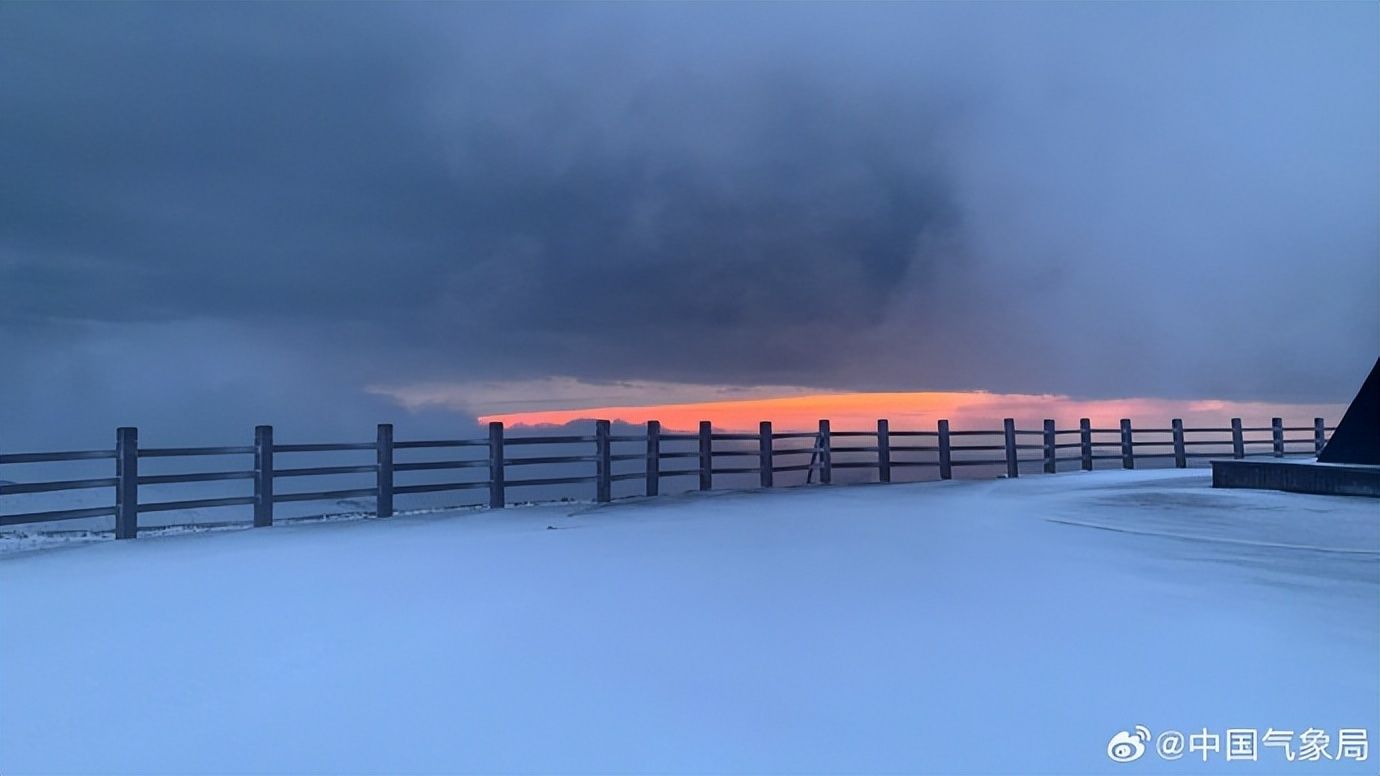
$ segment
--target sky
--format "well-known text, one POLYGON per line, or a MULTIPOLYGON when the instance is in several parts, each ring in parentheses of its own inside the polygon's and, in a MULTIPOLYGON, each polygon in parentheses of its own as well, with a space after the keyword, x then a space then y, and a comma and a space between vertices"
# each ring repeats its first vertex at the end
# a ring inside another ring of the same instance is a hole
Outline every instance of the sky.
POLYGON ((715 428, 734 431, 759 431, 761 420, 770 419, 774 431, 817 431, 820 419, 828 419, 833 430, 873 431, 879 419, 887 419, 891 430, 935 432, 939 419, 948 420, 954 430, 996 431, 1003 426, 997 419, 1012 418, 1020 429, 1041 430, 1044 419, 1053 420, 1060 429, 1078 429, 1081 419, 1095 420, 1094 428, 1117 429, 1120 419, 1132 420, 1133 428, 1158 431, 1160 440, 1174 417, 1182 420, 1187 430, 1223 430, 1229 418, 1239 418, 1253 432, 1248 439, 1263 440, 1273 419, 1280 418, 1290 441, 1312 441, 1315 418, 1324 418, 1325 428, 1333 428, 1345 410, 1345 405, 1230 401, 1192 401, 1138 398, 1118 399, 1075 399, 1067 396, 966 392, 861 392, 834 394, 772 395, 763 398, 582 408, 559 410, 520 410, 479 417, 480 422, 499 421, 510 427, 538 429, 579 423, 592 417, 633 425, 655 420, 667 431, 696 432, 701 420, 709 420, 715 428))
POLYGON ((299 437, 370 437, 373 423, 390 420, 415 429, 472 428, 476 417, 523 411, 864 392, 987 392, 1074 400, 1334 404, 1347 402, 1380 352, 1380 12, 1376 3, 972 4, 69 4, 3 2, 0 18, 0 449, 106 442, 114 425, 137 425, 160 438, 212 443, 270 422, 299 437))

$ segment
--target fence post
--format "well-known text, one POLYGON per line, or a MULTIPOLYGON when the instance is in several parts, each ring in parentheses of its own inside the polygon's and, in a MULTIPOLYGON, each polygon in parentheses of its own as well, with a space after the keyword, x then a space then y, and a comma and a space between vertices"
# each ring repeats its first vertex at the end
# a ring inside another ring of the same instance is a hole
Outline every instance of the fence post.
POLYGON ((661 426, 658 420, 649 420, 646 425, 647 444, 646 451, 647 458, 646 463, 646 496, 651 497, 659 495, 659 484, 660 472, 659 468, 660 456, 660 438, 661 426))
POLYGON ((1003 421, 1003 431, 1007 474, 1008 478, 1015 478, 1019 476, 1014 419, 1006 417, 1003 421))
POLYGON ((1242 428, 1242 423, 1240 418, 1231 418, 1231 428, 1233 452, 1233 458, 1239 459, 1244 458, 1244 444, 1242 428))
POLYGON ((504 427, 502 422, 490 422, 489 427, 489 439, 490 501, 489 505, 491 509, 503 508, 505 504, 504 436, 504 427))
POLYGON ((826 419, 820 419, 818 427, 820 454, 820 484, 830 484, 832 480, 832 459, 830 429, 830 422, 826 419))
POLYGON ((269 425, 255 426, 254 453, 254 527, 267 527, 273 525, 273 427, 269 425))
POLYGON ((1271 420, 1272 444, 1273 452, 1275 457, 1283 457, 1284 453, 1284 435, 1282 422, 1281 418, 1276 417, 1271 420))
POLYGON ((596 501, 602 503, 609 502, 611 498, 611 455, 610 420, 596 420, 596 501))
POLYGON ((389 517, 393 515, 393 489, 394 485, 393 444, 393 424, 378 424, 376 449, 377 467, 376 517, 389 517))
POLYGON ((1080 436, 1080 448, 1081 468, 1085 471, 1093 471, 1093 465, 1091 427, 1090 419, 1086 418, 1081 418, 1079 422, 1080 436))
POLYGON ((116 502, 115 539, 133 539, 137 537, 138 508, 138 441, 137 427, 121 427, 117 429, 116 452, 116 502))
POLYGON ((1133 433, 1130 419, 1121 419, 1120 424, 1121 452, 1123 469, 1134 469, 1134 456, 1133 433))
POLYGON ((1043 432, 1044 473, 1057 473, 1056 440, 1056 429, 1055 420, 1045 418, 1043 432))
POLYGON ((1187 463, 1183 421, 1179 417, 1172 420, 1172 429, 1173 449, 1176 468, 1186 468, 1187 463))
POLYGON ((1326 444, 1326 431, 1324 418, 1314 418, 1314 432, 1315 454, 1321 453, 1326 444))
POLYGON ((759 455, 760 487, 769 488, 773 487, 773 452, 772 423, 768 421, 761 421, 759 425, 759 455))
POLYGON ((887 483, 891 482, 891 462, 889 438, 889 424, 887 419, 878 419, 877 424, 878 470, 878 482, 887 483))
POLYGON ((952 479, 951 446, 949 420, 940 418, 937 425, 938 435, 938 458, 940 478, 944 480, 952 479))
POLYGON ((701 421, 699 425, 699 488, 703 491, 712 489, 712 427, 710 421, 701 421))

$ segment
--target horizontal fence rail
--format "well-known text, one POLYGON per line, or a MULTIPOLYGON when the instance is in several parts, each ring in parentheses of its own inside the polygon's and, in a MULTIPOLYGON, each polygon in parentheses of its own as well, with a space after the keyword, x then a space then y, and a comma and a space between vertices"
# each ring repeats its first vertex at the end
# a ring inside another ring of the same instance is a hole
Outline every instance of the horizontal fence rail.
POLYGON ((376 517, 393 516, 395 496, 486 489, 490 509, 508 505, 510 489, 562 485, 593 484, 595 502, 609 502, 614 482, 643 481, 646 496, 658 496, 663 479, 694 477, 700 490, 712 490, 716 475, 757 475, 760 488, 776 487, 776 473, 804 472, 806 483, 831 484, 835 470, 872 470, 878 483, 891 483, 894 469, 932 468, 940 479, 952 479, 954 467, 992 467, 1019 478, 1022 464, 1040 466, 1041 473, 1057 473, 1062 463, 1093 471, 1098 461, 1116 461, 1122 469, 1135 469, 1137 462, 1164 461, 1183 469, 1196 459, 1319 454, 1333 428, 1317 417, 1311 426, 1287 426, 1277 417, 1267 426, 1244 426, 1238 417, 1223 426, 1187 429, 1179 418, 1166 427, 1136 428, 1125 418, 1114 428, 1096 428, 1083 418, 1077 428, 1058 429, 1054 420, 1045 420, 1039 429, 1017 429, 1014 419, 1005 419, 1001 429, 951 429, 948 420, 939 420, 933 430, 892 430, 887 419, 878 420, 875 431, 831 431, 829 420, 820 420, 816 431, 775 432, 770 421, 762 421, 757 433, 715 432, 709 421, 701 421, 697 433, 663 433, 660 422, 648 421, 642 434, 612 435, 610 421, 597 420, 594 435, 507 436, 502 423, 490 423, 487 439, 395 440, 392 424, 379 424, 373 442, 281 444, 275 441, 273 426, 256 426, 253 445, 212 447, 140 447, 137 428, 119 427, 113 450, 0 454, 0 465, 114 460, 114 476, 11 482, 0 480, 0 497, 110 489, 114 503, 104 506, 0 514, 0 527, 78 519, 113 517, 116 539, 136 538, 142 513, 236 506, 251 506, 254 527, 273 526, 276 504, 363 498, 374 499, 376 517), (139 486, 251 480, 252 494, 166 501, 140 501, 139 486), (170 474, 140 474, 142 459, 199 459, 208 457, 233 458, 232 469, 170 474), (316 477, 367 475, 367 486, 282 492, 276 486, 316 477), (372 453, 373 462, 322 466, 282 465, 302 453, 372 453), (414 484, 395 483, 397 472, 454 472, 478 469, 486 479, 414 484), (463 455, 455 449, 480 448, 483 458, 394 461, 397 451, 433 450, 445 455, 463 455), (589 473, 548 476, 525 466, 584 466, 589 473), (567 454, 528 450, 529 446, 576 448, 567 454), (636 470, 615 471, 615 464, 642 462, 636 470))

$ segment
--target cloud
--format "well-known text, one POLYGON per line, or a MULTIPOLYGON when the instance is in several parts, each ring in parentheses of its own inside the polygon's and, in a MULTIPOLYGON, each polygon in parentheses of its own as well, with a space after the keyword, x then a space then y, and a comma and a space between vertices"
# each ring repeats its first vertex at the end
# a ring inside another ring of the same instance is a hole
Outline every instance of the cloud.
POLYGON ((818 388, 777 385, 749 386, 686 384, 639 380, 596 383, 569 377, 550 377, 523 381, 486 381, 471 383, 433 383, 369 386, 369 394, 387 397, 409 411, 445 408, 475 417, 514 412, 604 407, 623 404, 634 405, 720 401, 742 401, 806 395, 820 392, 818 388))
MULTIPOLYGON (((1380 346, 1380 291, 1376 8, 1371 5, 879 5, 875 6, 95 5, 6 4, 0 16, 0 339, 18 344, 10 367, 25 385, 69 361, 97 368, 90 349, 104 342, 113 361, 148 362, 170 332, 219 331, 179 351, 247 373, 245 413, 300 406, 305 396, 328 391, 361 415, 378 409, 366 387, 537 380, 559 374, 583 381, 999 391, 1343 401, 1380 346)), ((179 380, 127 377, 132 394, 214 396, 214 378, 190 373, 179 380)), ((9 380, 0 397, 20 414, 54 413, 52 399, 9 380)))

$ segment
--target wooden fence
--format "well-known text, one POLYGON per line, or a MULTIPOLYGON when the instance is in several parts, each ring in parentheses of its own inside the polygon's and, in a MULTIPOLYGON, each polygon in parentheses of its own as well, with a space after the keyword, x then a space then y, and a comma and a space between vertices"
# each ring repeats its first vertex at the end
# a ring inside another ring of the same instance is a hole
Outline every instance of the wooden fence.
POLYGON ((594 435, 506 436, 502 423, 490 423, 487 439, 395 441, 392 424, 379 424, 375 441, 358 443, 278 444, 271 426, 256 427, 253 446, 165 448, 139 446, 137 428, 118 428, 114 450, 0 454, 0 465, 115 459, 114 477, 0 484, 0 496, 109 488, 115 493, 113 506, 6 514, 0 513, 0 526, 113 516, 116 539, 135 538, 141 513, 251 505, 254 527, 273 525, 275 503, 375 498, 377 517, 392 516, 395 496, 472 489, 486 489, 490 508, 502 508, 514 488, 593 483, 596 502, 611 501, 613 482, 644 481, 646 496, 658 496, 661 480, 680 477, 697 478, 700 491, 713 488, 715 475, 758 475, 761 488, 774 487, 776 473, 804 472, 807 480, 829 485, 838 469, 874 469, 877 482, 890 482, 895 468, 925 467, 937 470, 939 479, 951 479, 956 466, 1004 467, 1006 476, 1019 477, 1021 464, 1040 464, 1040 472, 1057 473, 1063 463, 1091 471, 1098 461, 1118 461, 1122 468, 1133 469, 1138 461, 1170 460, 1181 469, 1194 459, 1231 456, 1317 454, 1331 429, 1318 417, 1311 427, 1286 427, 1278 417, 1267 427, 1244 427, 1238 417, 1223 427, 1187 428, 1176 418, 1168 428, 1134 428, 1128 419, 1115 428, 1095 428, 1084 418, 1077 429, 1057 429, 1054 420, 1045 420, 1041 429, 1019 429, 1007 418, 1001 430, 951 430, 948 420, 939 420, 934 430, 891 430, 887 420, 878 420, 875 431, 832 431, 828 420, 819 421, 818 431, 778 433, 764 420, 757 433, 715 433, 707 420, 700 423, 698 433, 664 433, 658 421, 649 421, 640 435, 613 435, 609 420, 596 421, 594 435), (140 502, 139 485, 252 480, 253 495, 187 500, 140 502), (191 459, 222 456, 252 458, 252 469, 172 474, 139 474, 141 459, 191 459), (369 487, 284 493, 275 491, 275 485, 289 478, 373 474, 369 487), (283 454, 374 451, 374 464, 282 468, 277 459, 283 454), (414 484, 396 484, 396 473, 480 469, 488 476, 483 480, 414 484), (458 450, 483 447, 484 457, 468 460, 397 461, 394 454, 412 450, 458 450), (594 475, 511 478, 525 466, 594 463, 594 475), (514 448, 582 445, 591 455, 513 455, 514 448), (635 471, 614 472, 616 462, 642 461, 635 471), (728 458, 749 460, 749 465, 715 465, 728 458), (916 453, 934 455, 921 461, 902 458, 916 453), (783 440, 794 440, 806 446, 778 446, 783 440), (636 452, 614 451, 635 443, 636 452), (1304 439, 1285 435, 1309 431, 1304 439), (1266 438, 1247 438, 1248 434, 1267 434, 1266 438))

